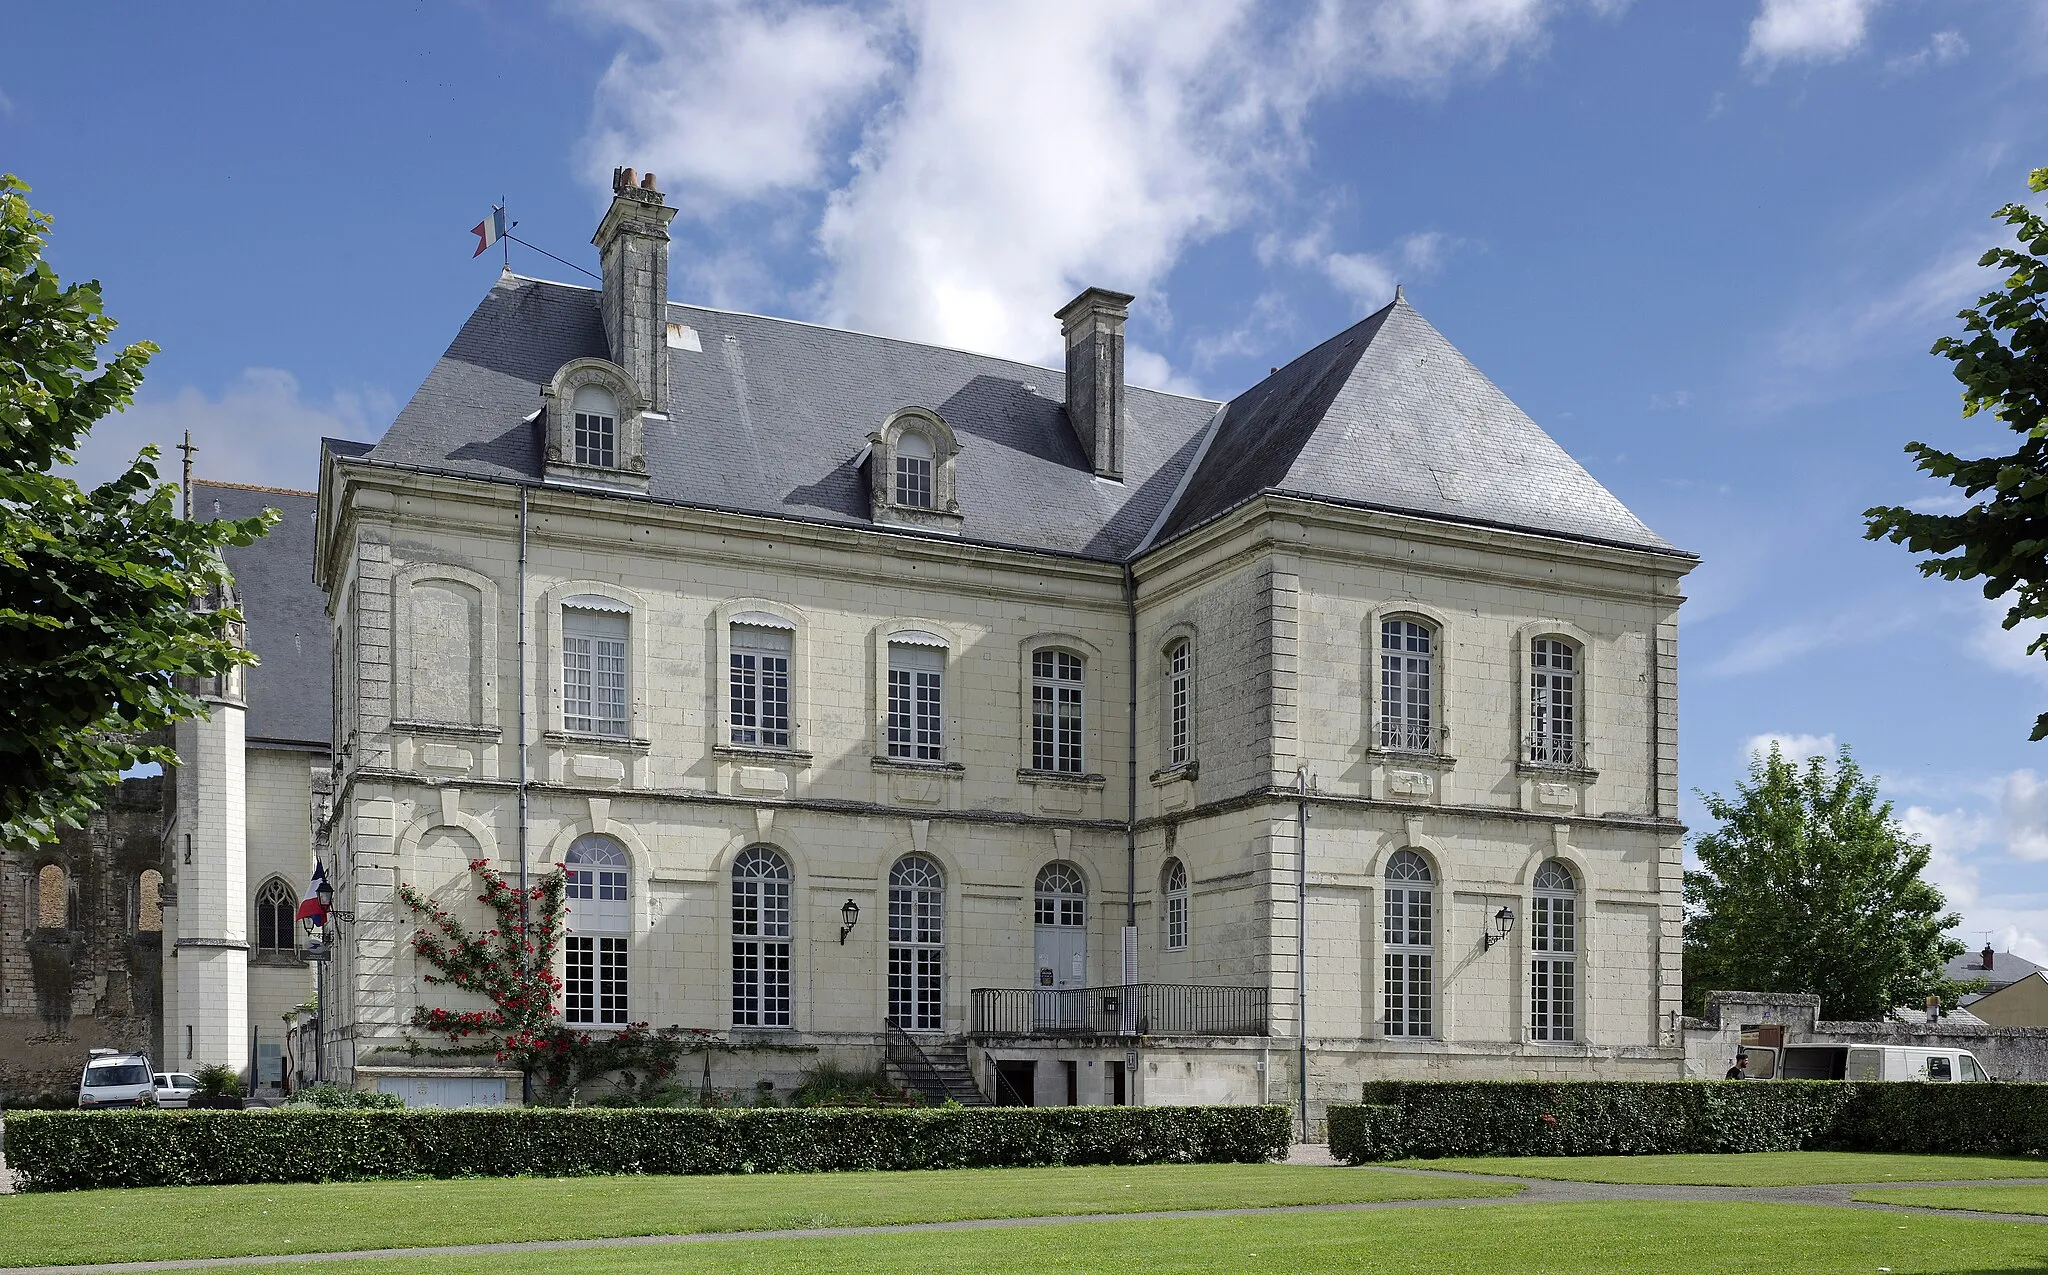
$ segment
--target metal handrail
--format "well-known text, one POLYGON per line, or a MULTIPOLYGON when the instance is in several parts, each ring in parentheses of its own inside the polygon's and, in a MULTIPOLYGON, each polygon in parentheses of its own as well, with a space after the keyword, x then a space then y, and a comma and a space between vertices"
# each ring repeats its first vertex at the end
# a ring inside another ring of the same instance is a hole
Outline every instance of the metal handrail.
POLYGON ((1075 989, 972 989, 970 1034, 1033 1037, 1165 1035, 1262 1036, 1269 1034, 1270 992, 1266 987, 1165 984, 1134 984, 1075 989))
POLYGON ((948 1091, 943 1078, 919 1044, 892 1019, 885 1020, 885 1053, 889 1060, 903 1070, 907 1078, 911 1079, 913 1087, 924 1091, 922 1082, 927 1082, 940 1093, 948 1091))

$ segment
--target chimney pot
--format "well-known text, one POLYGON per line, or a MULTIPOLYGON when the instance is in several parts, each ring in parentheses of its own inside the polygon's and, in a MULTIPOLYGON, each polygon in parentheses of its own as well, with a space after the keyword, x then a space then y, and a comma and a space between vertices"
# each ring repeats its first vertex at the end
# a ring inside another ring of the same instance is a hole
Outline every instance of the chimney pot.
POLYGON ((656 190, 656 174, 649 170, 642 178, 640 184, 640 188, 645 190, 652 191, 656 190))
POLYGON ((1090 286, 1057 312, 1066 342, 1066 404, 1069 418, 1095 474, 1120 480, 1123 470, 1125 432, 1124 329, 1133 296, 1090 286))
POLYGON ((634 169, 630 167, 615 168, 614 179, 614 191, 633 187, 636 183, 636 174, 634 169))

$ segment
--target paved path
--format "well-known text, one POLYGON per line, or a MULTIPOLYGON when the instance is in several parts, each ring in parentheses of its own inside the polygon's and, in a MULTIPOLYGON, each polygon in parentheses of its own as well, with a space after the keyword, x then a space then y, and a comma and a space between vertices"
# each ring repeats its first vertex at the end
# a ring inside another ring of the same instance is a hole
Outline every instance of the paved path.
MULTIPOLYGON (((1790 1204, 2048 1225, 2048 1216, 2005 1214, 1861 1202, 1850 1198, 1855 1192, 1893 1187, 1976 1187, 1998 1185, 2048 1185, 2040 1178, 1757 1187, 1609 1184, 1365 1165, 1359 1172, 1409 1175, 1492 1183, 1511 1182, 1525 1187, 1518 1195, 1442 1198, 1311 1205, 1088 1214, 877 1225, 602 1238, 53 1266, 0 1268, 0 1275, 111 1275, 208 1267, 242 1267, 402 1258, 410 1259, 633 1247, 994 1229, 1124 1221, 1540 1204, 1645 1201, 1790 1204)), ((1336 1163, 1321 1146, 1297 1147, 1286 1162, 1311 1165, 1336 1163)))

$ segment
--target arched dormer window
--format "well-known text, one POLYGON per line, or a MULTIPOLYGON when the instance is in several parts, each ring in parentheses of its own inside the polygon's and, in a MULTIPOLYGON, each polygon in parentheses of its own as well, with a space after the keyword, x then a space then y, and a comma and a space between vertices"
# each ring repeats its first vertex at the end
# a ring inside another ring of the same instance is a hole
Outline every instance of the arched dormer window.
POLYGON ((907 407, 891 415, 881 428, 870 435, 864 465, 868 472, 872 516, 876 522, 915 526, 938 531, 957 532, 962 518, 955 483, 955 463, 960 448, 951 427, 935 412, 921 407, 907 407))
POLYGON ((586 383, 576 388, 573 405, 572 447, 574 464, 614 469, 617 464, 617 423, 619 414, 616 396, 602 384, 586 383))
POLYGON ((645 489, 646 481, 641 398, 624 370, 606 359, 591 357, 572 360, 559 368, 542 393, 546 431, 546 474, 548 478, 645 489))

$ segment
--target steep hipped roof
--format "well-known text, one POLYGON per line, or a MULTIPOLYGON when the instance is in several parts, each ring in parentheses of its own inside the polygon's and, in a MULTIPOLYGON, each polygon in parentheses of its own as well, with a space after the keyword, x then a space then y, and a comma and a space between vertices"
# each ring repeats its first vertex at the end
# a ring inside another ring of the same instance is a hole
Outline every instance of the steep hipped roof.
POLYGON ((242 519, 273 507, 283 515, 265 537, 246 547, 226 549, 224 556, 235 580, 247 625, 247 643, 260 662, 247 671, 245 733, 249 742, 329 746, 331 739, 331 642, 322 593, 312 580, 315 496, 308 493, 194 480, 193 517, 201 519, 242 519))
POLYGON ((1396 301, 1279 370, 1229 403, 1221 428, 1162 531, 1162 539, 1190 530, 1264 491, 1277 491, 1455 521, 1500 526, 1653 550, 1671 550, 1473 365, 1405 300, 1396 301))
MULTIPOLYGON (((961 447, 957 473, 963 538, 1116 560, 1130 555, 1164 507, 1216 403, 1136 388, 1127 395, 1127 445, 1123 483, 1096 480, 1065 418, 1063 373, 982 355, 786 320, 672 304, 667 316, 695 330, 702 351, 670 348, 670 421, 649 420, 644 441, 651 496, 694 505, 869 526, 871 505, 855 459, 884 418, 907 405, 935 409, 954 430, 961 447)), ((541 476, 540 393, 545 382, 570 358, 607 355, 596 291, 502 275, 370 458, 505 477, 541 476)))
MULTIPOLYGON (((1229 404, 1211 438, 1218 403, 1138 388, 1128 390, 1124 482, 1096 479, 1065 416, 1063 372, 983 355, 797 322, 671 303, 667 317, 694 330, 700 349, 670 349, 670 419, 648 421, 645 442, 650 496, 686 504, 853 525, 871 526, 869 498, 856 462, 870 431, 907 405, 935 409, 959 436, 958 489, 964 539, 1118 561, 1133 556, 1158 524, 1157 543, 1187 532, 1266 491, 1674 554, 1400 297, 1394 303, 1279 370, 1229 404)), ((501 478, 542 477, 541 388, 567 360, 608 354, 595 290, 502 275, 370 456, 374 460, 501 478)))

